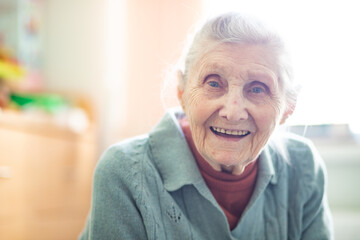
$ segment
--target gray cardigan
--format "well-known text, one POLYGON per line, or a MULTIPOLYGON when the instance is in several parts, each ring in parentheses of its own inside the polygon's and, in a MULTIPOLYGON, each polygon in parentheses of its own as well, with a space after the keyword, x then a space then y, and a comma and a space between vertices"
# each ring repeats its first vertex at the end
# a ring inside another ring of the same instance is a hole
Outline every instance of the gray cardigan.
POLYGON ((150 239, 154 240, 189 239, 199 240, 256 239, 270 239, 274 240, 297 239, 333 239, 332 222, 324 190, 326 177, 324 165, 320 157, 309 142, 299 137, 291 136, 286 139, 286 147, 290 160, 285 160, 275 149, 267 145, 260 154, 258 176, 254 192, 236 228, 230 231, 226 217, 203 180, 196 163, 176 119, 176 112, 170 111, 149 134, 131 139, 112 146, 102 155, 95 170, 91 211, 85 228, 79 239, 116 239, 135 240, 150 239))

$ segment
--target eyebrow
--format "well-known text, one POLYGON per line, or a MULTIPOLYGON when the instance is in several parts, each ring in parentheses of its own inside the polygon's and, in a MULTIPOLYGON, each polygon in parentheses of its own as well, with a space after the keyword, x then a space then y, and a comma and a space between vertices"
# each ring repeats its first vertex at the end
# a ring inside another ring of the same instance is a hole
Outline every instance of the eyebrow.
POLYGON ((205 62, 201 68, 201 73, 217 72, 221 74, 226 74, 231 67, 227 66, 217 62, 207 62, 206 64, 205 62))
POLYGON ((262 70, 258 69, 260 70, 247 70, 247 74, 249 78, 261 78, 257 80, 261 80, 266 82, 266 83, 275 87, 277 87, 279 84, 278 80, 278 76, 274 73, 275 74, 271 74, 270 72, 262 70))
MULTIPOLYGON (((279 87, 279 79, 275 72, 274 74, 272 71, 260 68, 256 68, 258 69, 249 69, 245 70, 245 73, 247 77, 252 78, 256 78, 258 80, 264 81, 267 84, 276 88, 279 87)), ((201 72, 202 74, 208 72, 217 71, 221 73, 226 73, 229 67, 220 63, 216 62, 204 62, 202 68, 201 72)))
POLYGON ((226 66, 224 66, 220 64, 215 62, 216 63, 208 63, 206 62, 201 65, 199 66, 200 70, 199 75, 205 75, 203 74, 213 73, 217 72, 221 74, 225 72, 226 72, 226 66))

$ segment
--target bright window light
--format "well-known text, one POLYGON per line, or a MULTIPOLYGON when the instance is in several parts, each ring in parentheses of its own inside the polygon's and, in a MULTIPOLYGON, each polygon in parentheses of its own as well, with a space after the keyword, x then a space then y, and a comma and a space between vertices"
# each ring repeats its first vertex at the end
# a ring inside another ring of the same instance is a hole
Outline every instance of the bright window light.
POLYGON ((359 7, 357 1, 344 0, 340 1, 310 0, 295 1, 243 0, 224 0, 220 1, 212 0, 205 0, 204 5, 204 11, 207 16, 221 12, 236 10, 258 16, 277 28, 288 46, 292 56, 296 79, 302 86, 302 90, 295 113, 290 120, 290 124, 349 124, 354 129, 358 129, 360 134, 360 108, 356 105, 360 104, 360 33, 358 25, 360 21, 359 7))
POLYGON ((110 117, 115 123, 119 124, 124 119, 112 115, 116 114, 118 109, 122 109, 126 110, 126 83, 125 79, 126 75, 126 38, 125 38, 127 29, 126 26, 126 0, 107 0, 106 17, 105 41, 106 51, 106 55, 105 59, 106 63, 106 68, 104 81, 105 89, 105 94, 108 99, 109 107, 110 117))

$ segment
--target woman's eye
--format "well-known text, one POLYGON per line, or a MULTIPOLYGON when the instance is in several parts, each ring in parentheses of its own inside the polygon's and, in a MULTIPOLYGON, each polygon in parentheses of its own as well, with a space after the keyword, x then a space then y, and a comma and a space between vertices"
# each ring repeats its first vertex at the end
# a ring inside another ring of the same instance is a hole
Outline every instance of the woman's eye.
POLYGON ((268 86, 263 83, 258 81, 254 81, 249 85, 247 89, 248 93, 255 95, 264 94, 269 93, 269 89, 268 86))
POLYGON ((261 87, 252 87, 251 90, 251 92, 257 94, 265 92, 265 89, 261 87))
POLYGON ((209 83, 208 81, 208 85, 212 87, 216 88, 220 87, 220 84, 218 82, 214 81, 210 81, 209 83))

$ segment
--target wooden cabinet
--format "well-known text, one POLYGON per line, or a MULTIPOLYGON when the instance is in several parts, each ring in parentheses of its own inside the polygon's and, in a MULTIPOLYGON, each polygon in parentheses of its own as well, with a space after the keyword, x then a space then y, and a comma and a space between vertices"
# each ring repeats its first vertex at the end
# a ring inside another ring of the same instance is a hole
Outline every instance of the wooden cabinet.
POLYGON ((97 154, 94 130, 92 128, 86 132, 79 134, 58 126, 50 120, 44 121, 39 121, 21 114, 12 112, 2 112, 0 116, 0 239, 5 240, 32 239, 57 240, 76 239, 84 224, 90 205, 91 181, 97 154))

